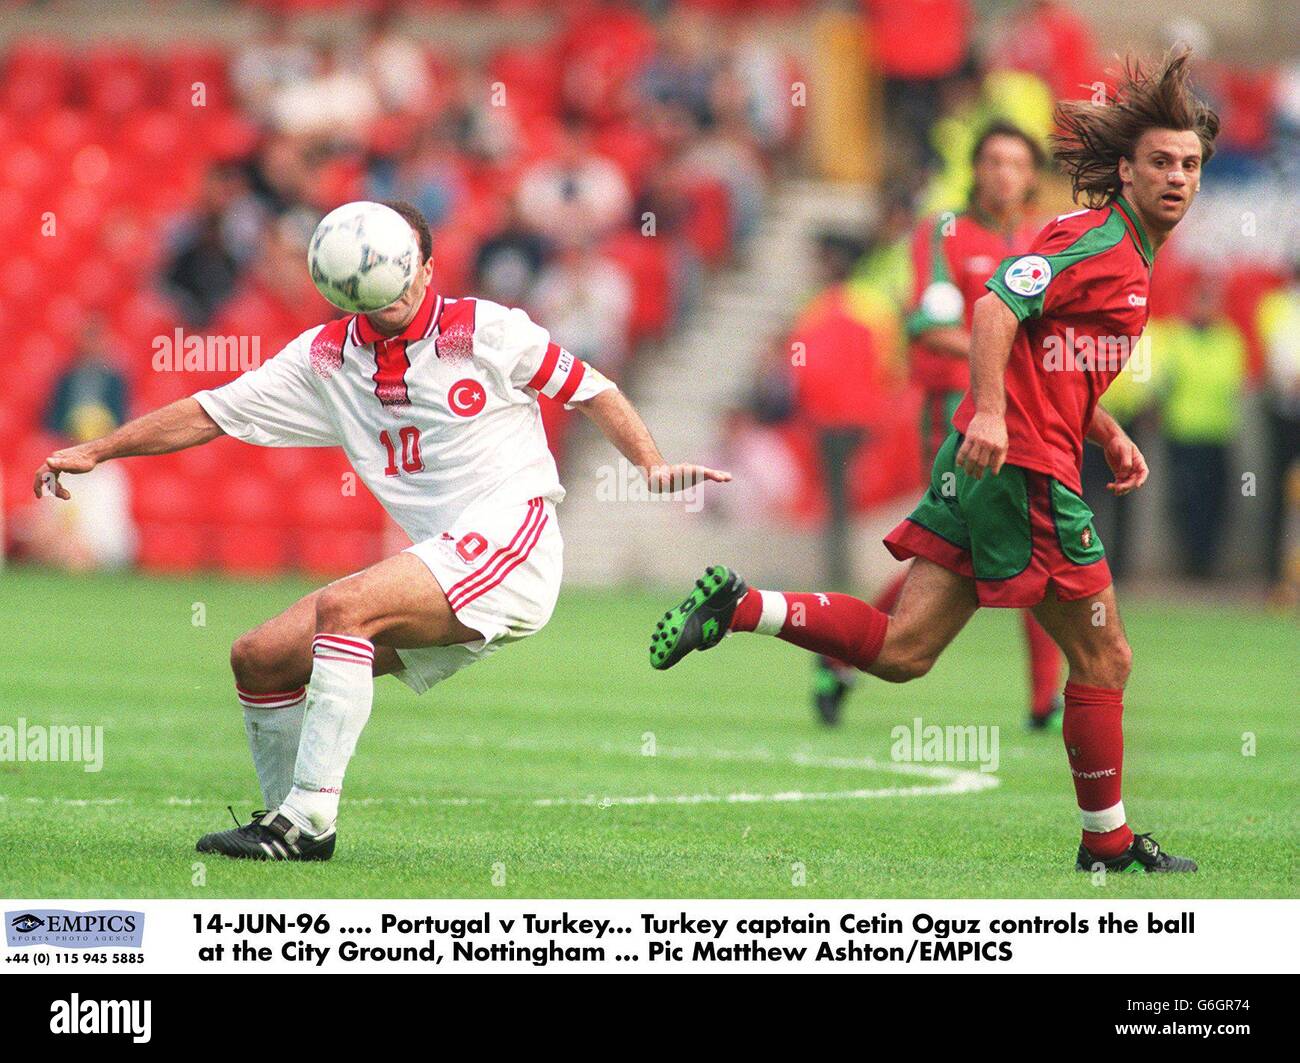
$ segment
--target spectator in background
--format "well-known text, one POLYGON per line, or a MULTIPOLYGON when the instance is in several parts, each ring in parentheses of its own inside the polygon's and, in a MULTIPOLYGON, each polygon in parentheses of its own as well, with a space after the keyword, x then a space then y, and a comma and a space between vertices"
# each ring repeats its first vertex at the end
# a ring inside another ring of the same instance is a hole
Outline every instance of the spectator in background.
POLYGON ((909 155, 914 166, 928 166, 933 160, 929 132, 940 110, 940 93, 945 80, 957 74, 967 59, 970 48, 971 14, 969 0, 863 0, 869 34, 868 47, 884 79, 886 117, 891 134, 909 155))
POLYGON ((377 200, 401 199, 414 203, 434 229, 451 217, 457 205, 468 198, 468 177, 465 164, 454 142, 435 125, 424 125, 402 142, 398 151, 393 157, 381 157, 372 164, 368 185, 370 198, 377 200))
POLYGON ((820 285, 826 288, 801 314, 790 335, 791 375, 797 411, 816 433, 828 503, 826 534, 826 579, 832 590, 848 586, 851 573, 849 550, 851 506, 849 471, 851 459, 879 419, 885 395, 881 383, 886 367, 893 361, 901 330, 888 305, 879 319, 864 319, 851 300, 846 285, 854 264, 862 257, 863 245, 853 237, 828 231, 817 238, 816 271, 820 285))
POLYGON ((722 68, 720 58, 710 42, 703 24, 692 17, 674 17, 663 21, 658 32, 658 48, 641 76, 640 91, 645 98, 660 104, 671 104, 684 108, 701 127, 711 121, 714 82, 722 68))
POLYGON ((176 249, 164 272, 164 285, 179 307, 187 323, 195 328, 203 328, 234 290, 242 265, 250 256, 260 236, 260 227, 265 221, 264 211, 249 197, 246 177, 237 165, 216 165, 205 175, 200 201, 192 216, 184 225, 176 241, 176 249))
POLYGON ((633 294, 630 280, 622 267, 588 243, 563 248, 541 272, 531 299, 530 314, 555 335, 564 337, 565 349, 607 374, 617 376, 627 356, 633 294))
POLYGON ((474 266, 475 289, 491 300, 507 306, 523 306, 528 304, 535 284, 548 255, 548 248, 543 238, 520 221, 512 212, 507 224, 481 244, 476 254, 474 266))
MULTIPOLYGON (((75 571, 123 568, 131 563, 135 554, 136 533, 131 516, 130 484, 124 468, 105 464, 78 478, 78 489, 67 507, 34 506, 24 510, 15 527, 15 548, 21 557, 75 571)), ((127 388, 124 376, 112 363, 99 322, 93 319, 79 340, 77 358, 56 380, 45 418, 46 429, 75 444, 98 438, 124 422, 127 411, 127 388)))
MULTIPOLYGON (((15 552, 26 559, 72 571, 115 570, 128 567, 135 558, 137 534, 132 515, 130 482, 125 467, 111 463, 99 466, 78 477, 76 495, 61 507, 31 506, 22 511, 15 523, 15 552)), ((113 430, 118 423, 106 407, 90 403, 78 406, 69 414, 67 435, 72 445, 88 441, 113 430)))
POLYGON ((626 179, 616 164, 592 151, 586 129, 577 123, 570 123, 563 138, 560 150, 554 158, 545 158, 533 164, 521 175, 516 198, 518 216, 533 229, 559 246, 581 246, 600 239, 617 226, 630 220, 632 199, 626 179))
POLYGON ((759 223, 763 207, 766 176, 761 155, 755 145, 748 122, 746 87, 729 73, 716 78, 711 120, 698 134, 683 160, 688 167, 720 183, 726 188, 731 222, 730 238, 734 246, 743 246, 753 234, 759 223))
POLYGON ((272 216, 279 216, 308 201, 312 174, 312 168, 307 156, 305 144, 300 139, 278 135, 269 137, 261 146, 248 168, 248 174, 251 194, 264 212, 272 216))
MULTIPOLYGON (((1104 487, 1114 479, 1101 447, 1084 446, 1082 483, 1084 499, 1094 514, 1098 535, 1106 545, 1106 556, 1113 578, 1117 581, 1124 579, 1130 572, 1134 500, 1133 495, 1115 496, 1104 487)), ((1146 437, 1155 431, 1157 422, 1155 389, 1151 382, 1149 361, 1144 363, 1141 374, 1134 373, 1139 361, 1133 358, 1098 401, 1099 405, 1114 417, 1127 434, 1145 448, 1146 437)), ((1147 356, 1156 345, 1154 337, 1158 332, 1158 323, 1153 323, 1151 335, 1143 337, 1147 356)))
POLYGON ((282 90, 310 81, 319 66, 316 53, 308 43, 294 34, 292 21, 283 11, 273 8, 266 13, 266 30, 243 45, 231 63, 230 74, 234 89, 244 109, 263 122, 270 119, 275 99, 282 90))
POLYGON ((1228 449, 1239 423, 1239 409, 1246 362, 1245 342, 1238 329, 1222 315, 1220 279, 1203 275, 1198 279, 1186 322, 1170 321, 1160 329, 1161 345, 1155 354, 1160 366, 1159 392, 1162 426, 1169 453, 1172 515, 1181 540, 1183 573, 1199 580, 1214 574, 1226 518, 1229 486, 1228 449))
POLYGON ((380 97, 360 58, 352 55, 341 44, 334 44, 325 51, 321 67, 312 78, 283 85, 277 89, 270 103, 270 122, 282 133, 319 140, 354 143, 362 141, 369 126, 381 113, 380 97))
POLYGON ((1297 259, 1289 285, 1264 297, 1258 309, 1258 332, 1265 351, 1269 462, 1267 479, 1268 515, 1267 537, 1268 547, 1267 574, 1280 599, 1294 603, 1300 591, 1300 543, 1288 541, 1286 513, 1289 499, 1294 506, 1293 494, 1288 488, 1293 470, 1300 457, 1300 263, 1297 259))
POLYGON ((125 421, 128 403, 126 379, 114 363, 116 359, 110 348, 100 318, 91 318, 78 340, 76 354, 72 362, 56 379, 44 420, 45 428, 52 433, 70 438, 76 434, 74 422, 80 411, 87 408, 102 410, 109 421, 107 432, 125 421))
POLYGON ((241 279, 235 294, 224 305, 210 327, 213 332, 228 335, 253 334, 260 337, 262 358, 269 357, 301 332, 339 314, 317 291, 303 263, 314 222, 312 214, 291 212, 274 221, 264 232, 260 250, 241 279))
POLYGON ((1091 95, 1093 82, 1101 76, 1093 34, 1087 21, 1068 6, 1055 0, 1026 0, 995 31, 991 38, 990 66, 1034 74, 1045 82, 1057 99, 1081 99, 1091 95))
POLYGON ((891 300, 900 314, 909 308, 913 292, 913 270, 911 248, 911 236, 916 220, 910 193, 904 187, 895 187, 884 194, 879 223, 874 228, 863 255, 854 268, 850 283, 855 286, 864 286, 879 292, 891 300))
POLYGON ((398 28, 395 8, 387 7, 374 12, 367 17, 362 52, 362 71, 375 87, 380 107, 387 113, 425 113, 429 99, 429 65, 419 43, 398 28))

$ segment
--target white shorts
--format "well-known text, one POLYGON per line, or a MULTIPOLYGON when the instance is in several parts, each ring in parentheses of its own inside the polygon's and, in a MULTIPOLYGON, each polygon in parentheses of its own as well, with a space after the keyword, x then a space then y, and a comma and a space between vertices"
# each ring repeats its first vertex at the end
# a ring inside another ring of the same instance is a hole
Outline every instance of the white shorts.
POLYGON ((496 651, 499 647, 537 632, 547 623, 554 609, 562 580, 563 544, 552 502, 538 498, 520 505, 482 510, 470 509, 449 530, 406 549, 426 564, 448 597, 453 611, 464 625, 479 632, 482 638, 464 644, 397 650, 404 669, 393 674, 418 693, 496 651))

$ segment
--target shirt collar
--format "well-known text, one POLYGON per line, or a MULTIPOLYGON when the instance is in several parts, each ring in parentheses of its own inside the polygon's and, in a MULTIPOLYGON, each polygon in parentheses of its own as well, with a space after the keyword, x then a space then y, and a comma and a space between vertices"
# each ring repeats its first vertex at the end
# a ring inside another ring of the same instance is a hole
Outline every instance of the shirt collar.
POLYGON ((1154 254, 1144 228, 1135 210, 1121 195, 1116 197, 1113 204, 1120 212, 1126 223, 1132 237, 1149 269, 1153 263, 1154 254))
POLYGON ((358 345, 370 345, 381 340, 400 340, 411 342, 427 338, 431 335, 440 315, 443 299, 431 289, 428 289, 418 310, 406 328, 401 334, 391 337, 385 336, 374 329, 366 315, 358 314, 355 318, 355 329, 358 345))

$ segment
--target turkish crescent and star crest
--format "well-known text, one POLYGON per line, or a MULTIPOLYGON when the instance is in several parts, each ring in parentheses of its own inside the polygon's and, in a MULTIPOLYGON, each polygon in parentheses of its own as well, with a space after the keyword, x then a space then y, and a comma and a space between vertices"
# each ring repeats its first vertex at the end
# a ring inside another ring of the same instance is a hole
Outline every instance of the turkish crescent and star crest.
POLYGON ((462 417, 473 417, 483 410, 486 404, 486 391, 480 382, 471 378, 464 378, 452 384, 447 395, 448 405, 452 413, 462 417))

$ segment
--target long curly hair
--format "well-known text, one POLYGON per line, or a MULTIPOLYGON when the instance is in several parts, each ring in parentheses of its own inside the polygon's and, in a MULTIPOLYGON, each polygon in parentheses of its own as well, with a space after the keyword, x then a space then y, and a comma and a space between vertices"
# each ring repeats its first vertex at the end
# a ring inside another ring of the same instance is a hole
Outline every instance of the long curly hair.
POLYGON ((1182 48, 1167 52, 1155 69, 1132 57, 1126 58, 1114 92, 1108 91, 1103 103, 1084 100, 1060 102, 1055 111, 1057 131, 1050 136, 1053 154, 1063 171, 1071 178, 1074 201, 1093 208, 1104 206, 1122 191, 1117 167, 1121 158, 1133 159, 1137 141, 1148 129, 1194 130, 1202 146, 1202 165, 1212 157, 1220 125, 1219 116, 1193 93, 1190 81, 1190 49, 1182 48))

